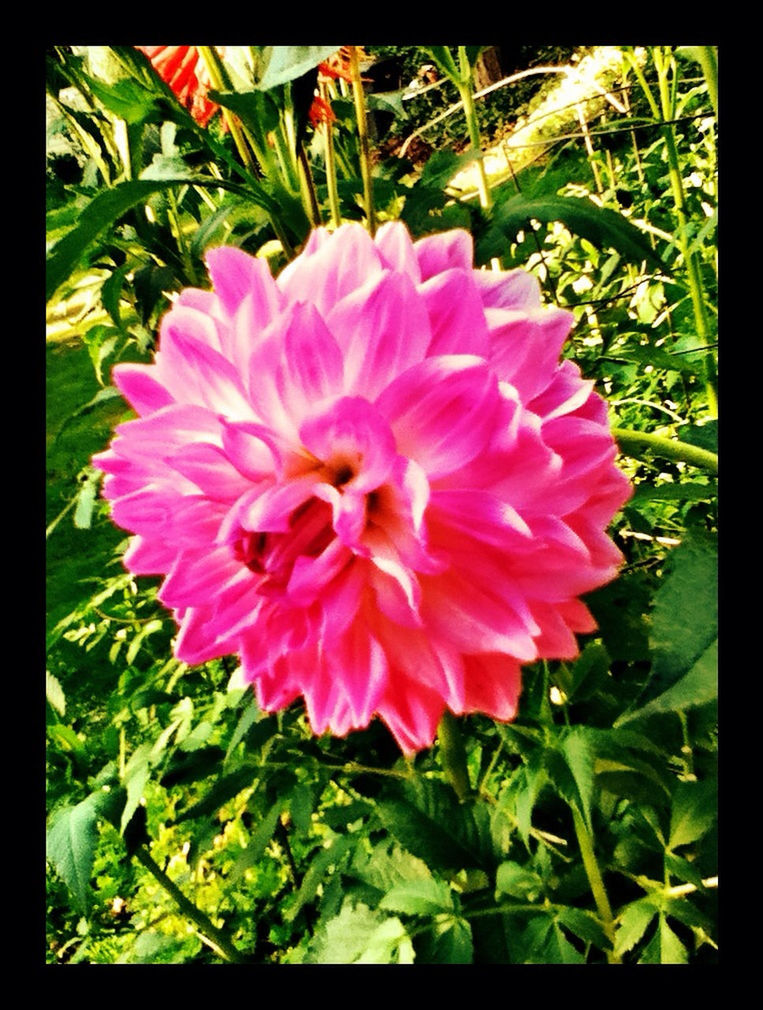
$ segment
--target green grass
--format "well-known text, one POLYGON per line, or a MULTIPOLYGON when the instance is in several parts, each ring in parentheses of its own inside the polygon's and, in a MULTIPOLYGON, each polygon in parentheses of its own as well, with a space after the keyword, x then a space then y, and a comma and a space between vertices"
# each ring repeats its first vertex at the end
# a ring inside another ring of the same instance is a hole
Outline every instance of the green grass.
MULTIPOLYGON (((87 351, 79 341, 48 343, 46 350, 46 527, 50 525, 76 495, 80 487, 77 478, 92 456, 105 447, 113 427, 127 412, 122 399, 109 400, 78 416, 72 416, 97 393, 99 389, 87 351)), ((48 631, 92 591, 92 584, 83 580, 103 574, 116 546, 125 537, 100 510, 94 509, 91 529, 78 529, 74 524, 73 507, 56 525, 46 542, 47 603, 47 627, 48 631)))

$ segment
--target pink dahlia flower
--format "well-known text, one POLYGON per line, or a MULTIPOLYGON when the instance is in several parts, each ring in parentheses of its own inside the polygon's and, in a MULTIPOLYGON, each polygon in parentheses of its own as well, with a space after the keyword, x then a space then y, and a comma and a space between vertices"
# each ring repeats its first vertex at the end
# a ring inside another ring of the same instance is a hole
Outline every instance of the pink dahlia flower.
POLYGON ((614 463, 616 452, 604 403, 573 362, 558 359, 573 318, 567 311, 541 307, 538 283, 521 269, 498 273, 474 270, 471 235, 457 230, 412 242, 402 223, 386 223, 373 240, 358 223, 312 233, 303 252, 274 281, 265 263, 234 248, 214 248, 206 256, 214 291, 184 290, 163 320, 155 363, 117 365, 113 379, 140 417, 120 426, 109 449, 96 458, 116 523, 135 534, 124 561, 136 575, 165 575, 159 595, 180 625, 174 653, 190 665, 235 652, 263 710, 277 711, 303 695, 312 730, 342 736, 380 716, 406 753, 431 744, 443 709, 510 720, 516 713, 522 663, 577 655, 576 634, 596 627, 580 596, 614 578, 622 557, 604 530, 631 490, 614 463))

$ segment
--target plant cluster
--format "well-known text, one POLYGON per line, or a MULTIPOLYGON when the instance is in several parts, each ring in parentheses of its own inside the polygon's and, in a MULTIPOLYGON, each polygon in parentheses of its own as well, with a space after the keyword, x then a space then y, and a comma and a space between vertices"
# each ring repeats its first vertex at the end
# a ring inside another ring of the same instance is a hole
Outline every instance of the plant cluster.
POLYGON ((714 963, 717 958, 717 504, 716 133, 717 75, 712 47, 623 49, 620 86, 626 108, 549 137, 543 158, 501 180, 485 174, 470 78, 481 47, 423 47, 411 58, 436 65, 452 91, 441 102, 464 101, 466 151, 435 150, 422 167, 375 149, 365 111, 383 110, 403 137, 409 128, 399 94, 361 94, 366 57, 353 46, 335 60, 330 47, 198 47, 217 112, 202 127, 143 53, 129 47, 57 47, 48 51, 48 366, 47 959, 48 963, 714 963), (479 714, 443 720, 436 744, 406 758, 381 722, 343 738, 314 735, 300 702, 272 715, 259 708, 232 655, 189 667, 172 655, 175 622, 157 599, 158 580, 124 570, 125 534, 113 526, 91 458, 132 415, 110 378, 114 364, 150 362, 161 318, 184 287, 208 288, 204 253, 224 243, 265 259, 274 274, 295 258, 314 226, 361 220, 370 230, 400 219, 415 238, 459 227, 471 231, 477 265, 528 268, 541 284, 545 301, 573 312, 576 322, 564 351, 607 400, 620 463, 635 490, 609 530, 626 561, 618 579, 585 597, 599 630, 580 636, 578 658, 524 665, 518 717, 505 724, 479 714), (475 192, 454 191, 450 181, 468 165, 476 171, 475 192))

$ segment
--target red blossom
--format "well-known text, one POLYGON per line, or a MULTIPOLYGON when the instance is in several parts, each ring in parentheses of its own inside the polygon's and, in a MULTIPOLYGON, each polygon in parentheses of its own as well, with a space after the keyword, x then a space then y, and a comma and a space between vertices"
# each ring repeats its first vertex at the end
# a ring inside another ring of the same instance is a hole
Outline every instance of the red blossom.
POLYGON ((205 126, 220 107, 207 97, 207 89, 212 85, 197 46, 136 46, 137 49, 145 54, 158 74, 172 90, 179 100, 189 111, 192 116, 201 126, 205 126))

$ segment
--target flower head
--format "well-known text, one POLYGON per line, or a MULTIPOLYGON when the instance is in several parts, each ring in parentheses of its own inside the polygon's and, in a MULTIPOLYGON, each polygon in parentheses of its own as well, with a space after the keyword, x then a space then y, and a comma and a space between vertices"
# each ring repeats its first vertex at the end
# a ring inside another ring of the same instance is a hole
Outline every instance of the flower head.
POLYGON ((145 54, 156 71, 200 125, 204 127, 220 107, 207 97, 207 90, 211 85, 205 66, 197 48, 193 46, 137 46, 136 48, 145 54))
POLYGON ((541 306, 538 283, 525 271, 487 272, 473 269, 472 237, 460 230, 413 241, 398 222, 384 224, 373 240, 358 223, 313 231, 303 252, 274 281, 263 261, 230 247, 207 252, 213 291, 186 289, 164 317, 154 364, 119 364, 113 379, 140 417, 120 426, 109 449, 97 457, 115 521, 135 535, 124 561, 133 573, 165 575, 159 596, 180 625, 174 653, 189 664, 237 652, 262 708, 277 711, 302 695, 313 731, 344 735, 380 716, 406 753, 431 744, 442 712, 481 712, 505 721, 516 715, 521 664, 544 658, 572 658, 578 653, 575 632, 591 632, 596 624, 579 596, 614 578, 622 558, 604 530, 631 490, 617 467, 604 403, 573 362, 558 359, 573 320, 570 312, 541 306))

